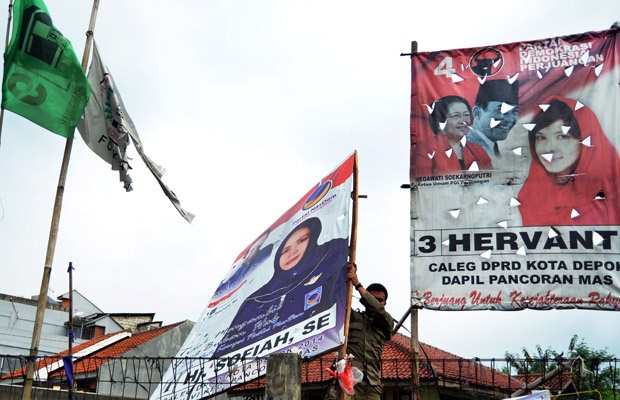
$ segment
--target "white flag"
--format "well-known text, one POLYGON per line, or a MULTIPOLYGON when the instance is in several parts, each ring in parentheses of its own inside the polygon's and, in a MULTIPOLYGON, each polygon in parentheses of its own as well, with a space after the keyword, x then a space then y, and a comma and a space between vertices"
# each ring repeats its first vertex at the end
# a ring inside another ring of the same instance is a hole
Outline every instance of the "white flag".
POLYGON ((161 178, 165 172, 164 168, 154 163, 144 152, 142 142, 134 125, 126 110, 119 92, 112 76, 100 57, 96 43, 93 40, 93 57, 88 75, 88 79, 91 86, 91 95, 83 116, 78 125, 78 129, 87 146, 104 160, 111 165, 113 170, 118 170, 126 191, 132 191, 132 181, 128 173, 131 168, 126 152, 128 146, 132 140, 136 150, 148 168, 156 178, 163 191, 184 218, 191 223, 195 215, 182 208, 177 197, 163 182, 161 178))

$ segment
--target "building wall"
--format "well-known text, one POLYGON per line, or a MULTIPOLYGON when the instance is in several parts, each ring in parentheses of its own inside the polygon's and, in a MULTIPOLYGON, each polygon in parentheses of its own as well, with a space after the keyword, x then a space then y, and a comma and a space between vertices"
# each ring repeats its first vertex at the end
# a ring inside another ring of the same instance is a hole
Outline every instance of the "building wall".
POLYGON ((186 321, 181 324, 138 347, 123 354, 123 359, 111 361, 99 368, 99 382, 97 388, 97 393, 107 396, 125 396, 138 399, 147 399, 156 390, 163 376, 170 364, 170 358, 175 357, 177 353, 193 327, 195 323, 190 321, 186 321), (145 357, 153 357, 147 361, 145 357), (139 358, 139 362, 135 361, 139 358))
MULTIPOLYGON (((72 298, 73 306, 73 312, 74 316, 83 317, 90 315, 103 313, 103 311, 93 304, 80 293, 74 289, 72 298)), ((63 305, 69 306, 69 293, 66 293, 58 297, 62 300, 63 305)))
MULTIPOLYGON (((0 294, 0 354, 13 355, 28 355, 30 350, 38 301, 8 295, 0 294)), ((39 355, 52 355, 67 348, 68 344, 67 329, 65 325, 69 318, 68 309, 57 304, 49 306, 45 311, 39 347, 39 355)))
POLYGON ((74 332, 76 333, 77 337, 86 340, 90 340, 100 336, 125 330, 122 326, 107 314, 103 314, 96 318, 74 318, 74 332))
POLYGON ((113 314, 113 319, 125 329, 129 329, 133 332, 138 332, 138 327, 139 325, 152 322, 153 318, 152 315, 123 315, 113 314))

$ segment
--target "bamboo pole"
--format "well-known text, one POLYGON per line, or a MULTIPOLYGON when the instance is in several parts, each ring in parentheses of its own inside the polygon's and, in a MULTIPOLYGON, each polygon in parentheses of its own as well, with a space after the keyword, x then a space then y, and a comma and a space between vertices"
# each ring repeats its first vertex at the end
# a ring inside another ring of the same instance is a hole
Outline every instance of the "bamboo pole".
MULTIPOLYGON (((47 298, 54 254, 57 240, 63 197, 73 140, 72 138, 67 138, 63 157, 55 199, 43 274, 34 324, 30 351, 28 359, 26 375, 22 396, 22 400, 31 400, 34 372, 34 366, 38 353, 45 310, 47 303, 47 298)), ((92 44, 94 27, 98 8, 99 0, 93 0, 93 6, 89 25, 89 29, 86 34, 87 38, 82 61, 82 68, 86 70, 92 44)))
MULTIPOLYGON (((357 222, 358 220, 358 201, 359 197, 358 190, 358 161, 357 150, 354 154, 353 179, 353 186, 351 196, 353 202, 352 207, 352 215, 351 219, 352 223, 349 250, 349 262, 355 263, 356 259, 357 222)), ((347 290, 345 311, 344 332, 344 341, 338 352, 338 358, 342 359, 346 354, 348 340, 348 336, 352 303, 353 287, 352 283, 348 280, 347 285, 347 290)), ((337 395, 339 400, 343 400, 345 395, 342 390, 338 390, 337 395)))
MULTIPOLYGON (((352 206, 352 215, 351 219, 352 223, 349 251, 349 262, 355 263, 356 257, 357 224, 358 218, 358 200, 359 196, 358 191, 358 163, 357 150, 354 154, 353 179, 353 187, 351 195, 353 203, 352 206)), ((343 358, 346 354, 351 311, 352 304, 353 286, 350 280, 347 284, 347 300, 345 312, 344 331, 345 339, 338 352, 338 357, 343 358)))

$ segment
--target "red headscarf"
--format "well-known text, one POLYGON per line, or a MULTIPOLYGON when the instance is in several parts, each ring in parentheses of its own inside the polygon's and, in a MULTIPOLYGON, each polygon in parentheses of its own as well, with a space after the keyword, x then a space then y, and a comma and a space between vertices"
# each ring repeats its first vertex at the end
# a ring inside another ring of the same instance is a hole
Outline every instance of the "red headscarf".
POLYGON ((596 116, 591 109, 584 105, 576 111, 576 100, 555 96, 543 102, 548 105, 554 98, 565 103, 572 109, 581 131, 581 141, 590 137, 590 146, 582 145, 581 156, 571 179, 566 184, 557 184, 552 174, 548 173, 539 161, 534 148, 530 146, 532 160, 528 176, 518 196, 523 226, 577 225, 581 226, 594 225, 620 225, 620 194, 620 164, 618 153, 604 133, 596 116), (604 193, 604 198, 596 199, 600 192, 604 193), (571 216, 574 209, 579 215, 571 216))
MULTIPOLYGON (((413 176, 434 176, 462 172, 463 170, 457 155, 453 151, 449 158, 445 151, 451 150, 451 146, 448 138, 445 134, 439 133, 427 140, 418 144, 413 155, 412 166, 415 170, 413 176)), ((468 141, 463 148, 463 161, 465 165, 465 169, 468 169, 475 160, 477 162, 479 170, 493 170, 492 162, 485 149, 478 145, 468 141)))

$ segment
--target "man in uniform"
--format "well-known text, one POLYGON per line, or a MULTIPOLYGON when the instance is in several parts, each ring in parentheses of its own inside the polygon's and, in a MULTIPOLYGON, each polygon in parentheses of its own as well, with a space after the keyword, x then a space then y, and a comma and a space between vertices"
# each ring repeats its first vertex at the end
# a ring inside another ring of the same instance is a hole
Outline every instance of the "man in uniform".
MULTIPOLYGON (((352 364, 365 374, 363 380, 354 386, 355 395, 351 399, 356 400, 381 400, 382 391, 381 374, 381 362, 382 352, 385 344, 391 337, 394 321, 390 314, 385 309, 386 302, 388 296, 387 289, 382 285, 378 283, 371 284, 366 287, 360 283, 356 272, 357 268, 355 264, 349 262, 347 279, 351 282, 360 295, 360 302, 365 307, 364 311, 351 310, 349 334, 347 341, 347 353, 354 356, 352 364)), ((332 388, 325 399, 335 399, 335 392, 332 388)))

